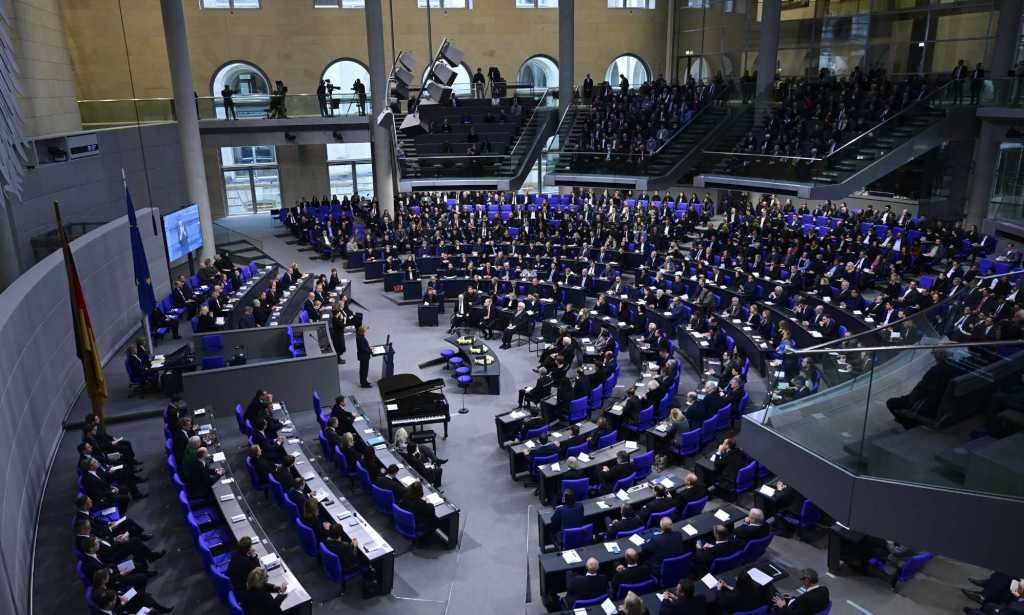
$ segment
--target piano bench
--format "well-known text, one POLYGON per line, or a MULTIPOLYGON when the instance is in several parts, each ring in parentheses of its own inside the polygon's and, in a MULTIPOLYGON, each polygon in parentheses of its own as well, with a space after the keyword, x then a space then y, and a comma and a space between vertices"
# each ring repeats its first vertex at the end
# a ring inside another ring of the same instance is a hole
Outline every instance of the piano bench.
POLYGON ((423 430, 412 431, 409 435, 410 439, 417 444, 429 444, 436 454, 436 434, 434 430, 428 429, 421 429, 423 430))

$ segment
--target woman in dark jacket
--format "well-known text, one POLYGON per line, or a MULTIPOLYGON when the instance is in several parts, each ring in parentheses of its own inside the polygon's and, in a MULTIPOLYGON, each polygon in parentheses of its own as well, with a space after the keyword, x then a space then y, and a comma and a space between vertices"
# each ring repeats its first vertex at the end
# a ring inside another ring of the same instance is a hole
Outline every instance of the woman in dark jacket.
POLYGON ((246 582, 246 588, 238 596, 239 601, 246 615, 276 615, 283 613, 281 606, 286 597, 287 586, 275 586, 268 583, 268 575, 266 569, 262 567, 257 567, 250 572, 246 582))
POLYGON ((739 612, 755 610, 768 604, 768 596, 765 588, 757 584, 748 573, 748 569, 743 569, 737 579, 735 587, 731 586, 723 581, 719 580, 719 592, 718 603, 724 612, 739 612))
POLYGON ((424 493, 422 484, 418 481, 410 483, 405 495, 400 501, 399 506, 413 515, 415 519, 417 531, 431 533, 437 528, 438 522, 434 511, 434 507, 423 499, 424 493))

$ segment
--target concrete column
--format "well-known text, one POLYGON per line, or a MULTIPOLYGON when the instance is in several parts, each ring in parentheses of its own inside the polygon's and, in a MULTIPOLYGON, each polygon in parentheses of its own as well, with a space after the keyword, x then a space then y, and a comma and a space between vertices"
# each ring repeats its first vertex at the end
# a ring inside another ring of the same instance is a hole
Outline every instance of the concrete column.
MULTIPOLYGON (((663 74, 670 85, 675 77, 675 58, 676 54, 675 50, 677 37, 676 33, 677 21, 677 9, 676 0, 669 0, 667 17, 668 21, 666 28, 666 54, 665 65, 663 74)), ((651 76, 656 79, 656 74, 651 76)))
POLYGON ((758 73, 756 85, 756 96, 761 96, 771 91, 773 87, 777 65, 778 45, 781 16, 781 0, 762 0, 762 17, 760 27, 760 38, 758 62, 757 67, 758 73))
POLYGON ((1013 68, 1016 52, 1023 1, 1019 0, 1001 0, 998 4, 999 15, 989 76, 994 79, 1003 78, 1007 76, 1009 70, 1013 68))
POLYGON ((979 134, 975 144, 971 175, 969 196, 964 213, 965 221, 970 224, 980 224, 988 216, 988 209, 1000 142, 1005 136, 1006 128, 998 126, 991 121, 983 120, 979 134))
POLYGON ((18 253, 18 244, 15 237, 13 217, 11 210, 13 202, 9 193, 0 189, 0 290, 6 288, 21 274, 18 253))
POLYGON ((558 8, 559 72, 559 117, 563 116, 571 106, 573 102, 574 70, 574 0, 560 0, 558 8))
POLYGON ((211 258, 215 255, 215 242, 206 176, 194 94, 194 86, 185 20, 181 0, 161 0, 161 10, 173 91, 174 103, 185 174, 186 184, 189 198, 198 205, 203 243, 200 259, 211 258))
POLYGON ((371 136, 375 197, 379 204, 381 213, 388 212, 394 217, 394 174, 390 124, 385 124, 385 128, 380 127, 376 120, 380 113, 387 108, 388 90, 388 71, 390 64, 385 62, 383 17, 381 2, 366 2, 365 12, 372 108, 372 112, 368 118, 371 136))

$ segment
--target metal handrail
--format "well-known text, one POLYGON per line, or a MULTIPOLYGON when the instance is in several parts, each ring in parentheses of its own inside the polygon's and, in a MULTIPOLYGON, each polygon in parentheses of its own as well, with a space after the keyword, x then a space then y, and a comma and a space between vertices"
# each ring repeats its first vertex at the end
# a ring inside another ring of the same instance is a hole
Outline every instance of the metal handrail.
POLYGON ((923 99, 919 99, 896 114, 852 139, 826 156, 827 159, 838 154, 842 151, 860 140, 907 113, 919 105, 928 103, 941 93, 943 93, 954 83, 951 81, 939 87, 923 99))
POLYGON ((744 156, 760 158, 765 158, 785 160, 818 162, 823 160, 825 158, 796 156, 784 156, 769 154, 764 154, 741 152, 727 152, 712 150, 704 150, 703 154, 735 156, 744 156))
MULTIPOLYGON (((553 88, 545 88, 542 95, 532 111, 524 127, 530 125, 533 121, 537 113, 541 106, 542 101, 546 99, 553 88)), ((512 148, 509 151, 508 157, 511 163, 516 151, 524 137, 525 129, 520 134, 512 148)))
POLYGON ((805 354, 858 353, 863 352, 938 349, 968 347, 972 348, 996 346, 1024 346, 1024 340, 1007 340, 1005 341, 971 342, 955 342, 935 344, 900 345, 845 348, 824 348, 816 347, 802 350, 790 350, 789 352, 796 355, 805 354))

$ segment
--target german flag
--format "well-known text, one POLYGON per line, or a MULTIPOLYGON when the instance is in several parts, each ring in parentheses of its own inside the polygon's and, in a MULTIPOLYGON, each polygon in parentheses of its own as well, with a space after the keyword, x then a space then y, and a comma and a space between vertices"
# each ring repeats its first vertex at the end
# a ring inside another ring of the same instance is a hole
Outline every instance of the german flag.
POLYGON ((93 413, 102 420, 104 400, 108 397, 105 376, 77 270, 62 221, 58 203, 54 202, 57 230, 66 268, 77 355, 82 363, 87 393, 92 403, 93 413))

